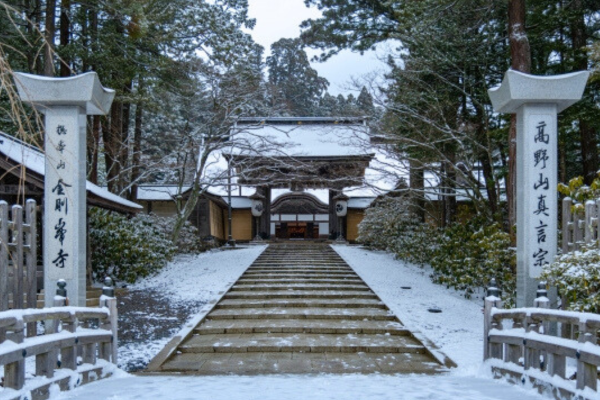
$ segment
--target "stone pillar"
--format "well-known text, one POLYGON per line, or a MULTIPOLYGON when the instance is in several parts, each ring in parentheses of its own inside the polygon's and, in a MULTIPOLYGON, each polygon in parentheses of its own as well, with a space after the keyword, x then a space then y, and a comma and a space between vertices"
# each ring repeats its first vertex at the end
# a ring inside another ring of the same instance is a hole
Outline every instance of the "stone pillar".
POLYGON ((271 213, 271 186, 261 186, 256 189, 258 194, 264 196, 264 204, 265 206, 264 211, 260 218, 259 227, 259 231, 261 235, 265 238, 270 238, 271 213))
POLYGON ((336 200, 334 199, 341 193, 339 190, 329 189, 329 225, 330 239, 336 239, 339 234, 339 227, 338 221, 339 217, 337 215, 335 207, 336 200))
POLYGON ((102 87, 96 73, 91 72, 77 76, 66 78, 51 78, 19 73, 15 73, 15 80, 21 99, 45 114, 45 156, 44 217, 44 286, 46 291, 45 304, 49 308, 54 304, 50 290, 55 287, 57 280, 62 279, 66 281, 71 306, 86 306, 86 119, 86 115, 102 115, 108 112, 114 96, 114 91, 102 87))
POLYGON ((557 239, 556 235, 558 222, 557 185, 557 136, 557 113, 565 109, 579 100, 582 96, 589 73, 585 71, 557 76, 534 76, 510 70, 506 74, 500 87, 488 91, 495 111, 502 113, 517 113, 517 307, 533 307, 542 267, 553 262, 557 251, 557 239))

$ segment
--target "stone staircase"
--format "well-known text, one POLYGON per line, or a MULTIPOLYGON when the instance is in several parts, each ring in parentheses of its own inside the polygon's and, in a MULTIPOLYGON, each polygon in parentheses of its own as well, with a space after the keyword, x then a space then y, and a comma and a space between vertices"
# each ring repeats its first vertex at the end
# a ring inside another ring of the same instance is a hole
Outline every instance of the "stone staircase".
POLYGON ((445 371, 453 362, 405 328, 378 297, 342 259, 327 244, 290 244, 270 245, 204 318, 200 323, 160 353, 149 365, 148 372, 206 374, 333 373, 433 373, 445 371))

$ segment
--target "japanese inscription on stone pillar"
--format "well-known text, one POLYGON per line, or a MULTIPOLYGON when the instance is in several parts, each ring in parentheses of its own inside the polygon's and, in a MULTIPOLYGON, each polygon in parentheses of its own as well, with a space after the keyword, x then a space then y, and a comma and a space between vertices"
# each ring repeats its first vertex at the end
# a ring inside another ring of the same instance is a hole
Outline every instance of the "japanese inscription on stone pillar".
POLYGON ((557 185, 556 168, 556 159, 557 133, 554 128, 556 116, 547 114, 532 114, 529 118, 527 130, 528 144, 525 153, 527 169, 534 178, 529 189, 533 192, 529 197, 526 212, 533 219, 533 223, 528 226, 529 232, 525 232, 532 244, 528 261, 530 278, 539 278, 543 266, 552 262, 556 251, 555 235, 556 205, 556 189, 557 185))
POLYGON ((47 225, 45 231, 48 247, 45 254, 50 256, 50 263, 49 278, 53 280, 62 279, 70 280, 74 278, 76 267, 75 262, 81 262, 74 252, 73 244, 82 245, 74 235, 79 235, 79 228, 73 214, 79 206, 78 202, 82 200, 77 194, 79 182, 75 182, 81 173, 79 164, 76 156, 78 152, 76 148, 84 133, 79 131, 85 129, 85 125, 81 126, 77 122, 81 115, 76 108, 57 108, 49 112, 53 114, 47 119, 46 140, 46 166, 47 194, 48 198, 46 204, 47 225))

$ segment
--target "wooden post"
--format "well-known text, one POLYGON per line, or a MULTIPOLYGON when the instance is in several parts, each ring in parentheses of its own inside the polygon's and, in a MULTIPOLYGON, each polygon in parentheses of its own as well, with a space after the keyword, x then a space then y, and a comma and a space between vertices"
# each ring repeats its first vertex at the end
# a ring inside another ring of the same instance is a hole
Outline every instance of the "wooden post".
MULTIPOLYGON (((518 365, 520 359, 523 355, 523 349, 521 345, 507 344, 507 350, 505 356, 504 361, 513 363, 518 365)), ((513 329, 523 328, 523 322, 521 318, 513 318, 513 329)))
MULTIPOLYGON (((25 358, 5 365, 4 370, 4 387, 19 390, 23 387, 25 379, 25 358)), ((24 325, 22 319, 18 319, 13 333, 9 339, 18 344, 24 342, 24 325)))
POLYGON ((594 391, 598 390, 597 389, 598 369, 596 365, 583 362, 578 358, 577 361, 577 376, 576 389, 582 390, 586 387, 588 387, 594 391))
POLYGON ((574 226, 573 243, 573 251, 579 250, 584 240, 584 229, 585 219, 580 217, 579 213, 575 213, 574 217, 574 221, 573 228, 574 226))
POLYGON ((584 236, 586 245, 590 244, 591 242, 595 240, 595 225, 597 222, 597 218, 595 206, 595 202, 591 200, 585 202, 585 227, 584 236))
MULTIPOLYGON (((25 219, 25 226, 27 229, 26 235, 24 238, 25 242, 24 247, 27 252, 25 260, 27 283, 27 308, 37 308, 37 235, 36 212, 36 203, 33 199, 26 200, 25 219)), ((32 337, 37 335, 37 323, 31 323, 27 325, 27 336, 32 337)))
POLYGON ((23 255, 23 229, 22 225, 23 221, 23 208, 19 205, 12 205, 12 227, 13 245, 14 245, 12 253, 13 267, 13 309, 24 309, 24 292, 23 255))
MULTIPOLYGON (((9 288, 8 265, 8 204, 4 201, 0 201, 0 311, 8 310, 9 300, 9 288)), ((6 339, 6 332, 5 328, 0 328, 0 343, 6 339)))
POLYGON ((572 215, 571 211, 572 203, 572 199, 569 197, 565 197, 562 202, 562 250, 564 254, 570 251, 570 244, 572 240, 572 215))

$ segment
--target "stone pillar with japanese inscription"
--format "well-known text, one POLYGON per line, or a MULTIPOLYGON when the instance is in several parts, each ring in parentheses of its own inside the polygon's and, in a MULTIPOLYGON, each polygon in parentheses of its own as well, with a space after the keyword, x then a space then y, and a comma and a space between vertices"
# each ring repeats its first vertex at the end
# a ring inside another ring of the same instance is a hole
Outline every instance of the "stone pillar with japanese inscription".
POLYGON ((22 100, 30 104, 45 115, 45 139, 44 148, 46 157, 45 172, 43 227, 44 286, 47 291, 45 298, 45 305, 50 308, 53 303, 53 292, 57 280, 64 279, 67 283, 67 290, 71 306, 86 306, 86 119, 86 115, 102 115, 108 112, 114 96, 114 91, 102 87, 95 72, 67 78, 50 78, 20 73, 15 73, 15 82, 22 100))
POLYGON ((557 251, 558 205, 557 181, 558 177, 558 139, 557 114, 579 100, 583 94, 589 73, 585 71, 555 76, 535 76, 510 70, 506 74, 500 87, 488 91, 495 111, 502 113, 517 113, 517 288, 517 307, 532 307, 536 295, 538 280, 544 266, 553 262, 557 251))

